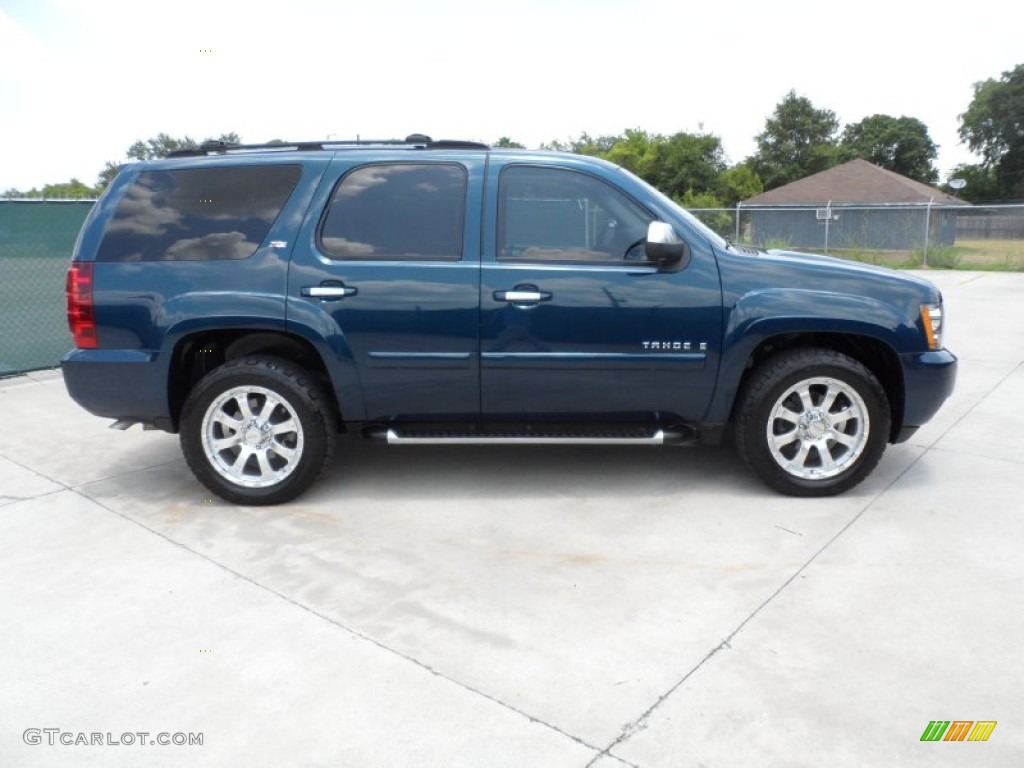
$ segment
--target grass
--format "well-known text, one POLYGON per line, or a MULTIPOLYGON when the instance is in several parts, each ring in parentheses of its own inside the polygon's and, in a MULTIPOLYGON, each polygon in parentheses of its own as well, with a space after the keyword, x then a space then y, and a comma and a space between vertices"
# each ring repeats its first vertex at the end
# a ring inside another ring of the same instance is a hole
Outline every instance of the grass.
POLYGON ((963 251, 964 256, 959 269, 991 269, 1019 271, 1024 269, 1024 238, 1015 240, 959 240, 953 248, 963 251))

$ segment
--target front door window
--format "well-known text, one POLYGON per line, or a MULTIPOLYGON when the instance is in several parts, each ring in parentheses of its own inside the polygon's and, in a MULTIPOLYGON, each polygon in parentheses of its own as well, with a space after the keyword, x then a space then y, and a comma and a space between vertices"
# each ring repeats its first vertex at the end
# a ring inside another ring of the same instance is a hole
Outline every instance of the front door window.
POLYGON ((499 242, 498 259, 504 261, 610 263, 645 260, 644 245, 648 224, 654 217, 610 185, 586 174, 564 169, 512 166, 502 172, 499 193, 499 242))

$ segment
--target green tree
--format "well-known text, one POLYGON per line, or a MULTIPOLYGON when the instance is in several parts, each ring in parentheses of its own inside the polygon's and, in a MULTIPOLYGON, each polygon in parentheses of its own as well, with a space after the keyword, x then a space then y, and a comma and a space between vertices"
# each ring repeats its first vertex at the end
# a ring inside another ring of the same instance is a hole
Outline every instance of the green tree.
POLYGON ((972 151, 981 156, 983 168, 992 172, 997 188, 996 199, 1011 199, 1024 198, 1024 63, 1003 74, 1000 79, 990 79, 974 84, 974 96, 967 110, 959 116, 961 123, 959 135, 972 151))
POLYGON ((965 187, 958 191, 951 188, 947 185, 943 187, 947 193, 956 196, 973 203, 985 203, 998 202, 1004 199, 1000 183, 993 168, 989 168, 979 164, 961 164, 954 168, 950 175, 950 179, 956 178, 963 179, 966 183, 965 187))
MULTIPOLYGON (((164 133, 160 133, 156 136, 145 140, 139 140, 132 144, 125 153, 128 160, 144 161, 165 157, 173 151, 180 149, 194 148, 199 146, 199 142, 188 136, 176 138, 164 133)), ((118 174, 121 163, 108 161, 98 177, 96 188, 99 192, 103 191, 118 174)), ((242 142, 237 133, 231 132, 222 135, 213 140, 236 144, 242 142)))
POLYGON ((585 133, 576 139, 548 144, 544 147, 600 157, 630 170, 669 196, 680 199, 688 193, 700 194, 704 193, 715 194, 719 186, 719 178, 726 168, 721 140, 716 136, 706 133, 694 134, 681 132, 668 136, 653 134, 638 128, 625 130, 621 136, 603 136, 594 138, 585 133))
POLYGON ((688 209, 711 209, 724 207, 723 201, 714 194, 710 192, 698 192, 688 191, 676 199, 679 204, 688 209))
POLYGON ((164 133, 160 133, 156 136, 145 140, 139 140, 132 144, 126 152, 126 157, 133 160, 144 161, 165 157, 175 150, 193 148, 198 147, 198 142, 187 135, 181 138, 176 138, 164 133))
MULTIPOLYGON (((156 137, 145 140, 137 141, 128 148, 126 156, 131 159, 142 161, 165 157, 175 150, 199 147, 199 143, 187 135, 179 139, 160 132, 156 137)), ((213 140, 233 144, 240 143, 240 137, 234 132, 222 134, 215 139, 204 139, 203 141, 213 140)))
POLYGON ((96 189, 85 184, 76 178, 72 178, 69 182, 45 184, 41 189, 35 187, 23 192, 14 188, 7 189, 0 197, 37 199, 41 198, 50 199, 90 199, 96 197, 98 193, 96 189))
POLYGON ((44 185, 41 195, 44 198, 85 199, 95 197, 97 193, 96 189, 87 185, 73 177, 68 183, 48 184, 44 185))
POLYGON ((837 142, 838 121, 835 113, 827 109, 816 109, 810 100, 797 94, 792 89, 776 107, 771 117, 767 118, 764 131, 756 136, 757 152, 748 162, 754 171, 763 181, 766 189, 771 189, 829 168, 839 162, 837 142))
POLYGON ((742 201, 759 194, 764 191, 764 185, 761 179, 748 164, 742 163, 729 168, 722 173, 720 179, 720 187, 723 204, 731 207, 742 201))
POLYGON ((658 150, 656 146, 663 139, 659 136, 652 135, 638 128, 626 130, 621 137, 604 137, 595 141, 588 140, 587 144, 580 146, 578 151, 583 154, 591 154, 601 157, 625 168, 649 181, 658 165, 658 150))
POLYGON ((566 152, 572 151, 569 142, 556 139, 548 142, 541 142, 539 149, 544 150, 566 152))
POLYGON ((642 175, 650 183, 667 194, 677 198, 687 195, 708 195, 717 197, 721 177, 727 168, 724 151, 720 138, 708 133, 695 134, 680 132, 666 138, 660 137, 654 144, 649 162, 642 175))
POLYGON ((594 138, 585 132, 578 139, 557 140, 541 143, 540 149, 598 156, 603 156, 622 137, 614 136, 605 136, 594 138))
POLYGON ((937 155, 937 146, 930 137, 926 125, 918 119, 904 116, 897 118, 888 115, 876 114, 857 122, 847 125, 843 131, 840 143, 840 156, 843 161, 860 157, 874 164, 924 183, 934 183, 938 178, 938 173, 934 165, 937 155))
POLYGON ((621 135, 593 137, 585 133, 574 139, 558 140, 542 144, 542 149, 565 151, 600 157, 623 167, 639 176, 672 198, 694 207, 722 207, 724 196, 732 201, 762 191, 763 186, 756 175, 748 168, 728 176, 724 150, 719 137, 709 133, 678 132, 669 136, 649 133, 639 128, 626 129, 621 135))
POLYGON ((509 148, 522 149, 526 147, 522 144, 514 141, 509 137, 503 136, 495 142, 493 146, 497 148, 509 148))
POLYGON ((108 161, 100 173, 97 178, 96 187, 100 191, 105 190, 118 174, 122 164, 111 161, 108 161))

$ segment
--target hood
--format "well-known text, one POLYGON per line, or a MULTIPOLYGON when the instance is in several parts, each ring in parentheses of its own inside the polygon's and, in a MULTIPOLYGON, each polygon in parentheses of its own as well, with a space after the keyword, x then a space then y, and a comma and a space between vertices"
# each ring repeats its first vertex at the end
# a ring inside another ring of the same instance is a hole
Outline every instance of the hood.
POLYGON ((719 264, 727 305, 752 292, 769 291, 791 291, 866 297, 911 311, 918 304, 938 301, 941 297, 938 288, 927 280, 903 271, 817 254, 779 250, 759 250, 747 247, 734 247, 723 253, 719 250, 719 264))
POLYGON ((873 276, 888 281, 897 281, 903 283, 912 283, 930 290, 937 290, 933 283, 925 279, 901 270, 819 254, 773 249, 756 251, 758 257, 765 260, 770 260, 780 265, 791 265, 801 271, 802 266, 816 272, 822 269, 853 275, 873 276))

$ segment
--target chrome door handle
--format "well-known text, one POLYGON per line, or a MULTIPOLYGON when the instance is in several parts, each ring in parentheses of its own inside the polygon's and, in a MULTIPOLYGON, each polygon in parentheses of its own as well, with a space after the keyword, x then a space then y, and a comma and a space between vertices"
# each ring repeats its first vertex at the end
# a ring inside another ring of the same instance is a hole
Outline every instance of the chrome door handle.
POLYGON ((319 285, 317 286, 309 286, 301 288, 301 295, 311 297, 326 299, 344 298, 355 295, 359 292, 357 288, 340 285, 319 285))
POLYGON ((533 290, 510 290, 508 291, 495 291, 493 295, 495 300, 500 301, 516 303, 538 302, 552 299, 552 293, 533 290))

